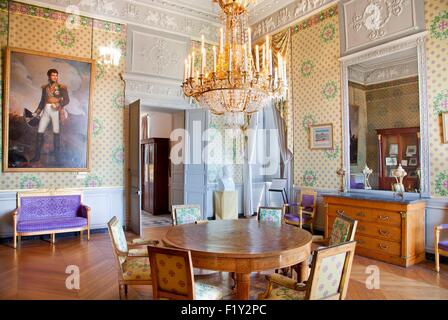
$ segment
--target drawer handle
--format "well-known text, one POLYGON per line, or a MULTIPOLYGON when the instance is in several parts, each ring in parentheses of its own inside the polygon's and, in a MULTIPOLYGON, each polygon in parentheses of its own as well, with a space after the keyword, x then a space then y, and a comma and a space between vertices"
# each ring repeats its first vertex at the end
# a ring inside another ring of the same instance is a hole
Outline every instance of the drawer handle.
POLYGON ((384 231, 386 230, 379 229, 378 231, 380 235, 388 237, 390 234, 390 232, 388 231, 384 231))
POLYGON ((364 217, 367 215, 363 212, 358 212, 356 215, 356 216, 360 217, 364 217))
POLYGON ((378 215, 379 220, 383 221, 387 221, 391 218, 388 216, 384 216, 380 215, 379 217, 378 215))
POLYGON ((384 250, 389 248, 390 247, 382 243, 381 243, 377 246, 379 246, 379 248, 384 250))
POLYGON ((345 211, 341 209, 338 209, 337 212, 339 214, 345 214, 345 211))

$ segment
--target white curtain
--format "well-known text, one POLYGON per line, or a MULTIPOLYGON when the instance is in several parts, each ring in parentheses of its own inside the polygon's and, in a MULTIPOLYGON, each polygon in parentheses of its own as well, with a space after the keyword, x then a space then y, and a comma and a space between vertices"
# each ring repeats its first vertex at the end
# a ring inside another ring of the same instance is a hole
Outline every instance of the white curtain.
POLYGON ((287 138, 286 125, 285 121, 281 116, 280 112, 278 108, 274 106, 273 109, 274 122, 278 131, 278 137, 280 149, 281 156, 283 164, 283 171, 281 174, 281 178, 289 178, 289 163, 292 157, 292 152, 288 149, 287 142, 287 138))
POLYGON ((255 150, 257 137, 258 117, 258 112, 252 115, 249 123, 246 134, 246 142, 244 162, 243 169, 243 183, 244 189, 243 193, 244 199, 243 203, 244 205, 244 215, 249 218, 254 212, 253 204, 252 199, 252 163, 254 163, 256 154, 255 150))

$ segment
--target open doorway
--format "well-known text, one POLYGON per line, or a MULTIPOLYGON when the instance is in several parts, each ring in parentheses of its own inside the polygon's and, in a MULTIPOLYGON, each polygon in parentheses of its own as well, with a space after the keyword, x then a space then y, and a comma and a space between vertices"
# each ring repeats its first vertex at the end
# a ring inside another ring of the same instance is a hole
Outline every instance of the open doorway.
POLYGON ((141 152, 141 194, 142 198, 141 205, 141 224, 142 228, 157 227, 171 225, 172 221, 171 216, 171 205, 183 203, 184 181, 184 171, 183 164, 177 165, 173 164, 170 158, 170 152, 172 144, 177 142, 170 142, 170 136, 173 130, 178 129, 184 129, 185 125, 185 116, 183 110, 167 109, 148 107, 142 107, 140 115, 141 123, 141 138, 140 142, 141 152))

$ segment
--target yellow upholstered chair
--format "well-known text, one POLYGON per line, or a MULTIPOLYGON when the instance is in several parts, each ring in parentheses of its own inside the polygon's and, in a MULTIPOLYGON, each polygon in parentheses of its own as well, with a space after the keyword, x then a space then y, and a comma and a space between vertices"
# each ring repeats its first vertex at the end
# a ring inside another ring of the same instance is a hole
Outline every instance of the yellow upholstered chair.
POLYGON ((447 257, 448 257, 448 240, 440 241, 440 232, 443 230, 448 229, 448 224, 440 224, 442 225, 435 226, 434 229, 434 242, 435 264, 435 269, 438 273, 440 271, 440 267, 439 256, 441 255, 447 257))
POLYGON ((267 290, 263 293, 259 293, 258 299, 287 300, 342 300, 346 297, 355 248, 356 243, 355 241, 319 249, 314 252, 310 277, 306 283, 298 283, 293 279, 277 274, 273 274, 266 276, 268 283, 267 290))
POLYGON ((357 221, 343 214, 338 212, 331 228, 331 233, 329 238, 325 239, 321 236, 313 236, 313 243, 317 244, 321 246, 329 246, 346 242, 350 241, 354 241, 356 231, 357 227, 357 221))
POLYGON ((259 207, 257 217, 259 222, 265 222, 277 224, 281 224, 283 222, 284 218, 284 207, 259 207))
POLYGON ((312 234, 314 232, 313 227, 314 219, 317 209, 317 192, 313 190, 309 189, 302 189, 299 195, 298 200, 296 203, 285 204, 285 223, 297 226, 301 228, 304 226, 308 226, 312 234))
POLYGON ((172 220, 173 226, 176 225, 186 224, 191 223, 195 223, 196 221, 200 221, 202 220, 202 216, 201 212, 200 205, 194 204, 189 204, 187 205, 172 205, 172 220))
MULTIPOLYGON (((320 248, 328 246, 336 245, 346 243, 344 242, 354 241, 357 227, 357 221, 343 214, 338 212, 332 226, 331 231, 330 237, 325 239, 321 236, 313 235, 313 242, 314 246, 320 248)), ((293 268, 298 274, 299 271, 299 265, 294 265, 293 268)), ((311 264, 312 257, 310 257, 309 264, 311 264)))
POLYGON ((190 251, 178 249, 162 247, 148 246, 148 251, 152 273, 153 299, 191 300, 217 300, 222 299, 223 295, 220 288, 198 281, 194 280, 191 255, 190 251))
POLYGON ((138 246, 149 245, 156 245, 160 242, 152 240, 136 239, 130 243, 127 242, 123 229, 116 216, 114 216, 108 223, 109 234, 111 239, 114 255, 117 261, 118 268, 119 290, 120 300, 122 288, 124 285, 125 294, 127 294, 127 285, 151 285, 151 275, 147 249, 145 248, 138 248, 138 246))

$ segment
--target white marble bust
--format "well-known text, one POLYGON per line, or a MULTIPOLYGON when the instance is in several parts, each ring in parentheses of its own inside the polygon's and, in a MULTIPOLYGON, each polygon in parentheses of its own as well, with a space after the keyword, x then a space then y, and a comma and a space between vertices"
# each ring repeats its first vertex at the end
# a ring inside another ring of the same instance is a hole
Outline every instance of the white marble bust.
POLYGON ((218 181, 218 190, 221 191, 234 191, 235 189, 235 184, 233 180, 233 169, 231 165, 228 165, 223 167, 223 173, 221 177, 218 181))

